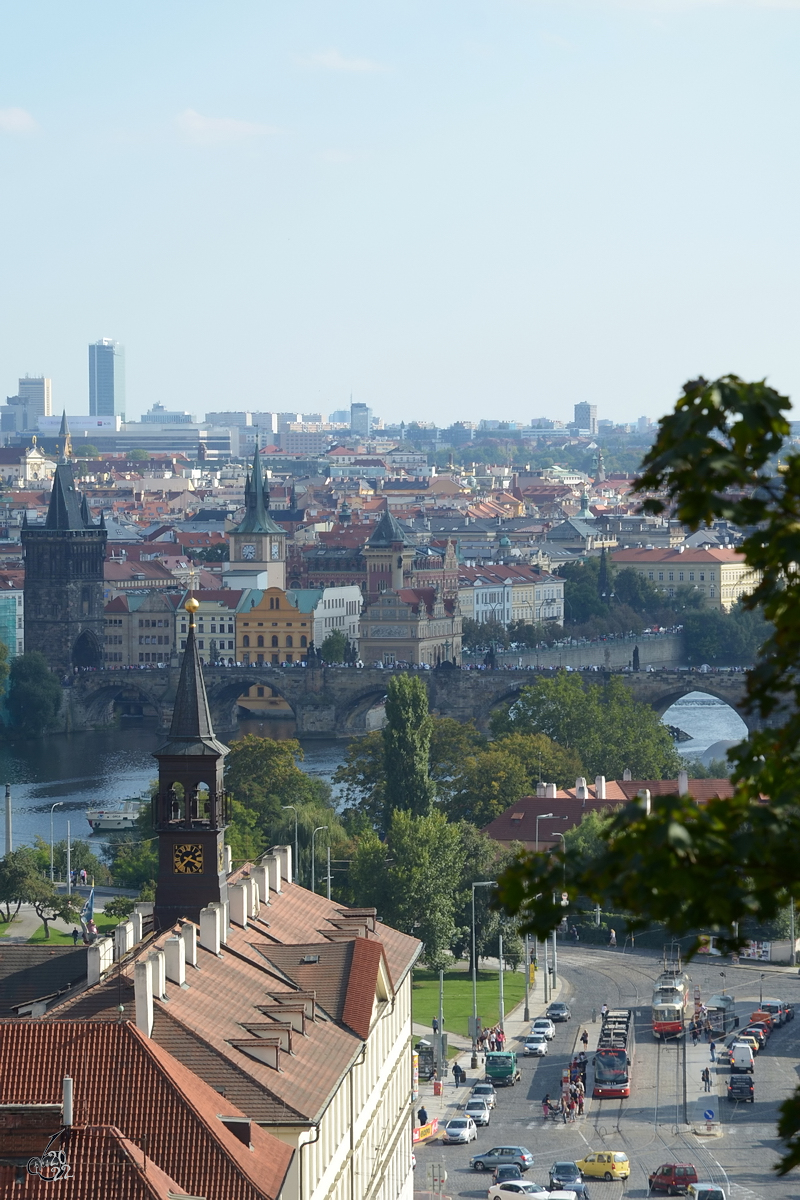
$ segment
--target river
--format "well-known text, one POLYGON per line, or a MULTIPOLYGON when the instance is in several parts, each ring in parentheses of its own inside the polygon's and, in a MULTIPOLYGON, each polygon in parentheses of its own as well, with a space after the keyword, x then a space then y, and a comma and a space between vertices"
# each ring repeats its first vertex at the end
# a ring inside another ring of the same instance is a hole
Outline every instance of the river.
MULTIPOLYGON (((49 841, 51 805, 61 803, 52 816, 55 841, 65 838, 68 819, 72 837, 91 836, 84 810, 142 794, 158 774, 152 753, 164 739, 153 720, 124 721, 122 727, 50 737, 44 741, 0 742, 0 782, 11 784, 14 816, 14 845, 31 843, 37 833, 49 841)), ((746 735, 746 725, 731 708, 707 695, 693 692, 673 705, 664 716, 664 721, 691 734, 693 740, 677 744, 681 755, 698 758, 718 742, 734 743, 746 735)), ((301 742, 306 757, 300 766, 311 775, 329 782, 346 753, 346 741, 331 739, 308 739, 301 742)), ((251 733, 283 739, 294 735, 294 721, 241 721, 238 736, 251 733)), ((714 757, 724 757, 724 749, 714 750, 714 757)))

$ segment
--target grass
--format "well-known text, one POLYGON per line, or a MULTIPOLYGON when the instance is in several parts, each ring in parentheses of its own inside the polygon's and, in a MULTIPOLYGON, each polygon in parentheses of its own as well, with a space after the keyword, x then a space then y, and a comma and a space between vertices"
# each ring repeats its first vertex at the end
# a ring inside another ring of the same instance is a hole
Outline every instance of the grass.
MULTIPOLYGON (((471 975, 465 971, 446 971, 444 975, 444 1027, 447 1032, 468 1036, 468 1021, 473 1009, 471 975)), ((413 975, 412 1000, 413 1021, 430 1027, 433 1016, 439 1017, 439 973, 428 970, 415 970, 413 975)), ((499 1020, 499 972, 480 970, 477 975, 477 998, 478 1014, 485 1028, 495 1025, 499 1020)), ((506 1013, 524 998, 524 973, 504 971, 504 1004, 506 1013)))
MULTIPOLYGON (((28 944, 61 945, 73 944, 72 934, 63 932, 50 924, 50 938, 45 938, 44 925, 42 923, 28 940, 28 944)), ((112 936, 118 922, 97 924, 100 936, 112 936)), ((83 944, 79 937, 77 945, 83 944)))

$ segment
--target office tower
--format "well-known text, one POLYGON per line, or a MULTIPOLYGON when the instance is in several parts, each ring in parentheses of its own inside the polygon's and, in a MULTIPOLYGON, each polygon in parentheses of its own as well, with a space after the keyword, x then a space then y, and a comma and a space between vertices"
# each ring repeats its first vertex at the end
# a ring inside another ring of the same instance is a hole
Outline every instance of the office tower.
POLYGON ((105 338, 89 346, 89 394, 90 416, 109 416, 120 415, 124 422, 125 415, 124 346, 110 339, 105 338))
POLYGON ((597 434, 598 430, 597 423, 597 406, 583 402, 574 406, 574 423, 580 430, 588 430, 589 434, 593 436, 597 434))
POLYGON ((349 425, 350 419, 350 412, 347 410, 336 410, 329 415, 329 422, 332 424, 349 425))
POLYGON ((352 433, 362 437, 370 438, 372 431, 372 411, 365 403, 351 403, 350 414, 350 427, 352 433))
POLYGON ((43 377, 31 377, 27 375, 19 380, 18 395, 20 400, 27 411, 28 421, 28 428, 36 428, 36 417, 52 415, 52 402, 51 379, 43 377))

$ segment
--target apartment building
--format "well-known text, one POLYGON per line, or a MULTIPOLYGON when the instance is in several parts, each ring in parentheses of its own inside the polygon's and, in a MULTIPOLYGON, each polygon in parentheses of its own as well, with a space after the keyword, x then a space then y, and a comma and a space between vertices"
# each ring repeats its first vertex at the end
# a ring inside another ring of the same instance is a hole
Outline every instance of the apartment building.
POLYGON ((564 622, 564 580, 557 576, 523 566, 488 565, 484 567, 459 567, 458 594, 462 615, 482 623, 493 619, 505 625, 518 620, 531 624, 547 621, 564 622))
POLYGON ((618 550, 611 555, 616 568, 632 568, 669 596, 673 596, 677 588, 686 587, 700 591, 708 607, 729 611, 740 598, 751 593, 760 582, 760 573, 752 570, 739 550, 727 547, 717 548, 693 548, 687 545, 675 548, 634 548, 618 550))

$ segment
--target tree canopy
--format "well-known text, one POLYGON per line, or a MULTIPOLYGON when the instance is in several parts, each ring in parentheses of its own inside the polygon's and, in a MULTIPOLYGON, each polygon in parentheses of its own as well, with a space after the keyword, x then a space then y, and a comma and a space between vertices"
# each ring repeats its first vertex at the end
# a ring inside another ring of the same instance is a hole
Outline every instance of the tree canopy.
POLYGON ((386 710, 386 724, 382 732, 385 776, 384 791, 387 825, 392 813, 398 810, 407 810, 417 816, 425 816, 430 813, 435 795, 435 786, 429 775, 429 763, 432 722, 429 712, 427 687, 418 675, 398 674, 390 678, 387 689, 386 710))
POLYGON ((40 734, 55 723, 62 703, 62 689, 59 680, 50 670, 44 655, 37 651, 31 651, 13 659, 10 670, 10 679, 7 704, 13 725, 27 735, 40 734))

